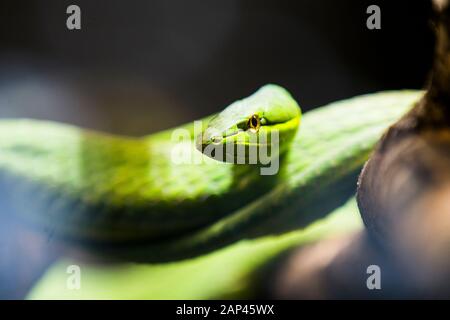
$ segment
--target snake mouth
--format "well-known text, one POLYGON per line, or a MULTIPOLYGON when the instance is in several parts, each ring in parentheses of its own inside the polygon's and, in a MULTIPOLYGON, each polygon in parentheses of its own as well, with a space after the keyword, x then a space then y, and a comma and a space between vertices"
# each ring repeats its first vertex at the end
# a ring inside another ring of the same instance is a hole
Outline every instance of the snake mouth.
POLYGON ((267 140, 266 138, 262 139, 258 136, 258 131, 251 129, 245 130, 239 129, 232 133, 221 135, 208 135, 204 133, 197 136, 196 143, 196 148, 202 153, 206 147, 211 146, 220 147, 230 145, 244 146, 263 147, 271 145, 270 139, 267 140), (248 136, 243 136, 244 134, 248 134, 248 136), (269 143, 265 142, 269 140, 269 143), (249 136, 254 138, 249 138, 249 136))

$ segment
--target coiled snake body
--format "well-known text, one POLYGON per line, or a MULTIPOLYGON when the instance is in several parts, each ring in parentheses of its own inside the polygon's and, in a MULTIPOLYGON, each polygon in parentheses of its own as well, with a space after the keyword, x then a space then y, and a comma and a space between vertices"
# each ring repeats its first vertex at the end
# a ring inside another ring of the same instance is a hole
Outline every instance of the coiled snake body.
POLYGON ((85 245, 104 254, 135 261, 165 261, 191 257, 214 249, 240 239, 288 231, 302 226, 346 200, 355 190, 356 175, 384 130, 415 103, 423 93, 416 91, 400 91, 379 93, 338 102, 304 114, 299 131, 300 111, 294 99, 283 89, 274 85, 267 85, 249 97, 233 104, 214 117, 204 118, 201 137, 194 137, 195 123, 174 128, 188 133, 190 138, 183 141, 174 141, 174 129, 168 130, 138 139, 104 134, 61 124, 34 120, 0 120, 0 185, 4 190, 2 207, 10 206, 15 214, 28 223, 38 226, 59 237, 85 245), (212 144, 222 146, 226 143, 237 144, 237 136, 248 143, 247 134, 251 132, 269 132, 275 129, 279 131, 280 169, 276 175, 261 175, 259 165, 241 165, 214 160, 198 151, 212 144), (190 162, 174 163, 174 149, 191 156, 190 162), (210 133, 213 126, 220 139, 210 133))

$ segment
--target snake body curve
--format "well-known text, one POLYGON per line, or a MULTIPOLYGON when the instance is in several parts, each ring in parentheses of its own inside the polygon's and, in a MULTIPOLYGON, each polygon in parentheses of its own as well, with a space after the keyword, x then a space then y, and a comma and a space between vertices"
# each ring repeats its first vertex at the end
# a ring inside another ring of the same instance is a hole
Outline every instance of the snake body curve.
MULTIPOLYGON (((359 97, 335 103, 307 113, 303 116, 301 127, 293 136, 279 174, 267 177, 252 173, 252 167, 246 167, 242 170, 232 164, 212 160, 195 149, 194 123, 178 127, 189 133, 191 138, 181 143, 173 140, 173 129, 137 139, 100 133, 62 124, 33 120, 0 120, 0 187, 3 191, 2 206, 7 206, 25 221, 66 239, 88 245, 91 250, 133 261, 167 261, 191 257, 214 249, 240 239, 288 231, 302 226, 346 200, 355 190, 356 175, 384 130, 410 108, 423 94, 418 91, 393 91, 359 97), (174 147, 192 156, 190 163, 173 164, 174 147)), ((275 102, 293 99, 283 89, 279 88, 269 97, 275 102)), ((257 93, 249 99, 260 99, 257 93)), ((207 126, 211 117, 202 122, 207 126)))

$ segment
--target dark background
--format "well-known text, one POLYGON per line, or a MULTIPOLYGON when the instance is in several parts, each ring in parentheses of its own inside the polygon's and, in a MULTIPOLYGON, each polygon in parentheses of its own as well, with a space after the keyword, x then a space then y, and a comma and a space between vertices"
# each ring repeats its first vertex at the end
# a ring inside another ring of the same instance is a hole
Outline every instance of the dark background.
MULTIPOLYGON (((379 90, 423 87, 431 64, 433 41, 430 19, 431 1, 390 0, 386 1, 341 0, 267 1, 224 0, 220 1, 196 0, 185 1, 163 0, 143 1, 81 0, 2 1, 0 5, 0 117, 26 117, 56 120, 115 133, 142 135, 185 122, 222 109, 231 102, 248 95, 264 84, 276 83, 286 87, 294 96, 305 111, 332 101, 379 90), (66 27, 66 7, 76 3, 81 9, 82 30, 69 31, 66 27), (381 7, 381 30, 367 30, 366 25, 366 9, 372 3, 381 7)), ((59 251, 50 247, 48 239, 15 223, 0 206, 0 287, 0 298, 22 298, 32 282, 59 251)))

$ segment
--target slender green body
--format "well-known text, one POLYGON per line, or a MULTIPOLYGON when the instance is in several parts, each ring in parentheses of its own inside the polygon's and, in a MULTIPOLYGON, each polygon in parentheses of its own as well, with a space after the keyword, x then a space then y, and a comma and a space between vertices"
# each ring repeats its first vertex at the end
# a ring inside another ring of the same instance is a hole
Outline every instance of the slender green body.
POLYGON ((97 264, 68 257, 61 258, 52 265, 35 285, 28 295, 28 299, 187 299, 249 299, 262 298, 261 289, 270 284, 270 266, 277 256, 290 249, 309 244, 327 237, 335 237, 354 232, 363 227, 355 199, 352 200, 305 228, 275 236, 267 236, 250 240, 243 240, 226 247, 195 258, 172 262, 160 263, 141 263, 97 264), (68 278, 67 268, 75 265, 81 268, 81 290, 68 290, 67 285, 68 278))
MULTIPOLYGON (((244 167, 211 159, 196 150, 193 133, 190 140, 180 143, 172 139, 173 129, 139 139, 113 136, 92 132, 66 125, 32 120, 0 120, 0 183, 5 193, 2 198, 26 221, 44 228, 53 234, 88 246, 92 250, 134 261, 166 261, 187 258, 216 249, 239 239, 284 232, 304 226, 343 202, 351 195, 355 188, 355 176, 384 130, 420 98, 421 92, 399 91, 375 94, 338 102, 305 114, 300 128, 292 138, 280 164, 280 172, 273 176, 262 176, 252 171, 254 167, 244 167), (188 163, 174 164, 173 159, 174 147, 190 152, 193 160, 188 163)), ((273 101, 292 99, 285 91, 279 96, 272 96, 273 101)), ((194 133, 194 124, 179 127, 194 133)))
MULTIPOLYGON (((288 175, 278 182, 284 187, 275 187, 265 196, 257 198, 242 209, 231 213, 214 224, 184 238, 184 242, 178 238, 173 239, 172 251, 165 259, 179 257, 184 250, 189 259, 178 261, 138 264, 134 263, 124 263, 108 265, 96 265, 74 259, 62 258, 51 267, 28 295, 32 299, 206 299, 229 298, 251 298, 260 297, 258 289, 269 281, 262 273, 281 252, 324 238, 353 231, 363 227, 354 198, 338 208, 332 208, 355 189, 356 179, 351 171, 357 172, 376 141, 385 129, 412 106, 423 94, 417 91, 397 91, 380 93, 358 97, 334 103, 305 114, 286 163, 288 175), (80 290, 68 290, 66 285, 67 277, 66 269, 72 265, 79 265, 82 271, 82 286, 80 290), (265 236, 249 240, 251 225, 265 236), (294 229, 300 224, 306 227, 276 235, 270 235, 276 231, 294 229), (213 250, 222 244, 234 241, 229 239, 241 239, 221 249, 213 250), (279 217, 278 230, 268 217, 279 217), (210 251, 198 257, 194 253, 210 251), (200 246, 202 233, 205 246, 200 246), (289 208, 296 208, 292 217, 289 208), (319 218, 318 212, 325 216, 319 218)), ((158 252, 153 244, 148 244, 147 256, 157 260, 158 252)), ((159 250, 163 250, 165 245, 161 244, 159 250)))

